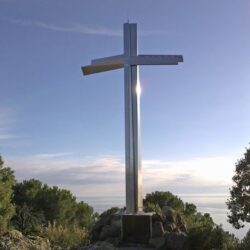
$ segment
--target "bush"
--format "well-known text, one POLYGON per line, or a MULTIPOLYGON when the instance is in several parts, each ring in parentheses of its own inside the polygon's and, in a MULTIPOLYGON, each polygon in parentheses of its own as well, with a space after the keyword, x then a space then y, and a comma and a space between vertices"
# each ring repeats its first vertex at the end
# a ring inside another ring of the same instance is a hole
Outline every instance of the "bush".
POLYGON ((159 205, 157 204, 147 202, 144 207, 144 212, 148 213, 149 212, 153 212, 157 214, 161 214, 161 209, 159 205))
POLYGON ((77 202, 75 198, 70 191, 56 187, 50 187, 46 184, 42 184, 39 180, 32 179, 30 180, 26 180, 21 183, 17 183, 14 187, 14 192, 13 201, 17 207, 17 213, 13 220, 13 225, 24 233, 27 234, 33 233, 39 230, 39 226, 45 226, 55 221, 58 225, 60 224, 65 226, 69 225, 73 225, 81 227, 87 227, 93 222, 93 208, 83 202, 77 202))
POLYGON ((100 217, 102 217, 108 215, 114 214, 120 211, 121 209, 118 207, 110 207, 112 208, 108 209, 101 213, 100 217))
POLYGON ((179 212, 184 210, 184 204, 182 200, 176 196, 169 192, 156 191, 146 195, 145 199, 143 201, 144 207, 146 210, 149 205, 152 209, 152 206, 155 206, 155 209, 159 209, 157 208, 158 206, 161 210, 164 206, 168 206, 178 211, 179 212))
POLYGON ((38 233, 42 230, 42 226, 45 224, 45 220, 43 214, 35 211, 25 203, 21 206, 17 206, 16 209, 16 213, 14 217, 12 219, 12 226, 13 224, 15 228, 25 234, 29 234, 33 233, 34 234, 38 233))

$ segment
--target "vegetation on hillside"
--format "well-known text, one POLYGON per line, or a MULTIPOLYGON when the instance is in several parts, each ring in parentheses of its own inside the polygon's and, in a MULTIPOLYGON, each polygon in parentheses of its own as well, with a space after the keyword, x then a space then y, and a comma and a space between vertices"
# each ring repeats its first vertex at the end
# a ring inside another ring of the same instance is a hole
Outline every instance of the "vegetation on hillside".
POLYGON ((144 205, 145 211, 150 211, 160 213, 162 209, 166 206, 170 207, 178 211, 186 223, 187 227, 188 235, 188 241, 189 249, 196 250, 209 250, 213 249, 220 250, 234 250, 238 249, 239 244, 237 239, 232 235, 224 231, 221 226, 216 225, 211 217, 208 213, 202 214, 198 212, 195 205, 190 203, 185 203, 178 197, 169 192, 161 192, 157 191, 150 194, 147 194, 144 200, 144 205))
POLYGON ((9 168, 3 166, 2 158, 0 156, 0 234, 4 233, 8 230, 13 228, 19 230, 25 235, 35 235, 48 238, 53 245, 62 247, 64 249, 73 249, 78 246, 82 246, 88 242, 88 230, 97 215, 93 213, 93 208, 83 202, 77 202, 75 198, 70 191, 56 187, 57 186, 51 187, 35 179, 27 180, 20 182, 15 181, 14 172, 9 168))
MULTIPOLYGON (((21 182, 16 182, 13 170, 3 165, 2 159, 0 156, 0 235, 11 229, 16 229, 27 235, 32 235, 44 237, 50 240, 52 246, 59 247, 63 249, 76 249, 77 247, 86 245, 89 241, 89 230, 97 218, 97 214, 93 213, 93 208, 83 202, 78 202, 70 191, 56 187, 51 187, 38 180, 32 179, 21 182)), ((161 213, 165 206, 172 208, 181 216, 186 223, 188 235, 189 248, 193 250, 250 250, 250 231, 242 241, 238 241, 234 236, 224 231, 220 225, 216 225, 209 214, 200 214, 194 204, 184 202, 178 197, 169 192, 163 192, 157 191, 146 195, 144 202, 144 210, 148 212, 152 211, 156 213, 161 213)), ((240 160, 236 165, 236 174, 233 178, 236 184, 231 191, 231 197, 227 204, 231 213, 230 218, 231 222, 237 227, 239 221, 249 221, 250 206, 249 205, 250 165, 250 152, 248 149, 245 158, 240 160)), ((118 207, 108 210, 114 212, 118 211, 118 207)))
POLYGON ((46 184, 42 184, 39 180, 32 179, 30 180, 26 180, 20 183, 16 183, 13 187, 14 191, 12 200, 16 207, 16 214, 13 218, 12 221, 19 230, 25 233, 30 233, 40 231, 42 226, 46 226, 50 223, 56 222, 57 224, 65 226, 72 225, 80 227, 88 227, 91 223, 93 219, 93 209, 87 204, 83 202, 77 202, 75 198, 70 191, 56 187, 50 187, 46 184))

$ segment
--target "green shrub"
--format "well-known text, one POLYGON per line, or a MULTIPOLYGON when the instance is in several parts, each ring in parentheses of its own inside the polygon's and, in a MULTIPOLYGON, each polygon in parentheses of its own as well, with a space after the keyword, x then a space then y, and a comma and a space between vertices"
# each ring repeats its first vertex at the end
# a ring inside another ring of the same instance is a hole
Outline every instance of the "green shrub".
POLYGON ((75 196, 68 190, 59 188, 55 186, 51 187, 35 179, 30 179, 16 184, 14 188, 13 202, 17 205, 17 212, 15 217, 13 220, 13 226, 25 233, 35 233, 39 226, 45 226, 52 222, 56 221, 58 224, 67 226, 74 225, 81 227, 87 227, 93 222, 93 208, 84 202, 77 202, 75 196))
POLYGON ((45 224, 45 220, 43 214, 35 211, 25 203, 21 206, 16 206, 16 211, 15 215, 12 219, 12 225, 18 230, 25 234, 34 234, 38 233, 42 230, 42 226, 45 224))
POLYGON ((145 199, 143 201, 144 208, 148 209, 146 208, 149 206, 155 205, 155 209, 156 208, 158 204, 161 210, 164 206, 168 206, 180 212, 184 210, 184 204, 182 200, 178 197, 169 192, 156 191, 146 195, 145 199))
POLYGON ((144 207, 144 212, 148 213, 149 212, 153 212, 159 214, 161 214, 161 209, 159 205, 157 204, 152 203, 148 202, 147 202, 144 207))

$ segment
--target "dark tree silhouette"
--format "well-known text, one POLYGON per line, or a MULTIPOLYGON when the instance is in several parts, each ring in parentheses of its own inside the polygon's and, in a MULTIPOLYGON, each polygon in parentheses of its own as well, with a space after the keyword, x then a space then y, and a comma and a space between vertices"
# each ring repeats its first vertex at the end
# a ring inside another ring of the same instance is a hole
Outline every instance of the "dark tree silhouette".
POLYGON ((234 184, 230 190, 230 197, 227 202, 228 209, 230 210, 230 214, 228 215, 229 221, 234 227, 238 229, 244 226, 244 222, 250 222, 250 149, 246 149, 246 151, 243 158, 239 160, 236 164, 235 174, 232 179, 234 182, 234 184))

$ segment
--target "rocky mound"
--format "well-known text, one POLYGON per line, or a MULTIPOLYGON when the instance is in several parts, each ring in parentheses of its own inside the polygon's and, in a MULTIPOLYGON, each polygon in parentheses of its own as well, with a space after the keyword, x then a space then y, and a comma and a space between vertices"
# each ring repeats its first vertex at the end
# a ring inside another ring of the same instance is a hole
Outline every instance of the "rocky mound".
POLYGON ((11 230, 0 237, 0 249, 3 250, 51 250, 50 244, 48 239, 45 239, 38 236, 25 236, 20 232, 16 230, 11 230))
MULTIPOLYGON (((152 237, 149 243, 150 246, 156 249, 169 250, 183 250, 186 248, 187 238, 187 231, 185 223, 179 214, 174 210, 167 206, 162 209, 162 214, 152 214, 152 237)), ((100 216, 100 220, 96 222, 91 231, 91 241, 94 242, 100 241, 104 241, 111 244, 116 247, 121 245, 121 220, 122 212, 115 213, 115 215, 112 211, 108 211, 100 216)))

